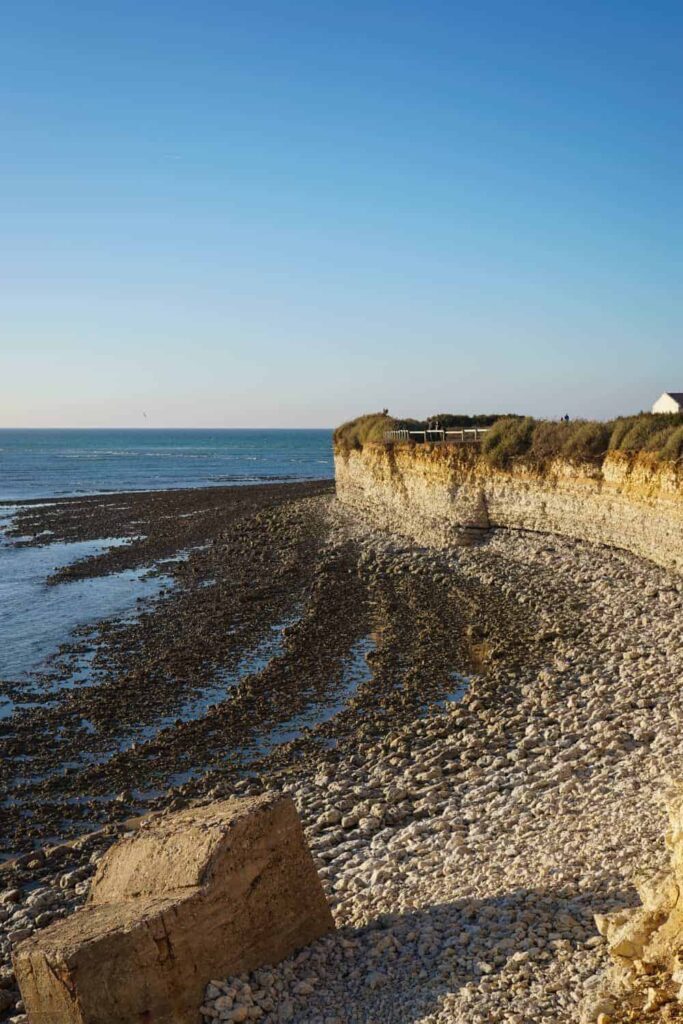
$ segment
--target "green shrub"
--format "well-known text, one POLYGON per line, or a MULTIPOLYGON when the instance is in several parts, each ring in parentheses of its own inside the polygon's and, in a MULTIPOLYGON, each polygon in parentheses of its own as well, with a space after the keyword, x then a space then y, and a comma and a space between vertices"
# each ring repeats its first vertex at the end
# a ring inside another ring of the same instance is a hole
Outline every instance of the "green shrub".
POLYGON ((603 458, 608 449, 612 427, 612 424, 595 421, 578 421, 564 444, 562 451, 563 456, 573 461, 594 461, 603 458))
POLYGON ((634 421, 633 417, 618 418, 614 423, 608 446, 609 450, 621 450, 623 440, 632 426, 634 421))
POLYGON ((536 421, 534 427, 530 453, 533 460, 542 463, 549 461, 559 456, 575 428, 575 425, 561 421, 536 421))
POLYGON ((683 414, 662 414, 642 413, 635 416, 618 418, 613 424, 609 447, 613 451, 634 451, 645 450, 654 451, 661 450, 661 446, 665 445, 670 432, 683 424, 683 414))
POLYGON ((661 453, 665 448, 669 438, 675 430, 675 427, 666 426, 650 434, 643 445, 642 450, 661 453))
POLYGON ((661 434, 664 425, 657 416, 642 416, 634 419, 619 441, 619 451, 639 451, 648 448, 648 442, 659 433, 661 434))
MULTIPOLYGON (((463 414, 440 413, 429 417, 421 423, 417 429, 425 429, 427 423, 431 423, 438 422, 441 429, 449 430, 453 429, 474 428, 486 428, 491 426, 498 420, 502 418, 502 414, 479 414, 475 415, 463 414)), ((514 418, 511 415, 507 418, 514 418)))
POLYGON ((573 421, 536 421, 530 453, 530 458, 535 462, 541 464, 560 457, 568 458, 574 461, 593 461, 606 453, 610 437, 611 425, 594 421, 577 420, 573 421))
POLYGON ((620 418, 614 423, 609 446, 610 450, 627 452, 644 451, 658 452, 662 458, 668 458, 666 454, 669 438, 679 427, 683 426, 683 414, 662 414, 642 413, 636 416, 620 418))
POLYGON ((385 432, 394 428, 396 422, 386 412, 362 415, 343 424, 334 431, 333 442, 336 447, 350 449, 361 449, 366 443, 375 442, 381 442, 384 438, 385 432))
POLYGON ((683 423, 681 425, 673 428, 670 432, 665 444, 660 452, 660 458, 669 461, 677 461, 683 459, 683 423))
POLYGON ((500 468, 505 468, 516 458, 527 454, 532 444, 535 422, 531 417, 520 418, 504 417, 497 421, 484 437, 482 444, 482 453, 487 462, 491 465, 500 468))

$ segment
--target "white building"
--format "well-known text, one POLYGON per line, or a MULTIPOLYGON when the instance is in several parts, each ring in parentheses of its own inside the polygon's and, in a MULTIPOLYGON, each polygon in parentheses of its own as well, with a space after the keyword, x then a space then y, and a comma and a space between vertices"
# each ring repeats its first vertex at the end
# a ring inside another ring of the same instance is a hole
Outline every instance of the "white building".
POLYGON ((678 413, 683 412, 683 392, 664 392, 661 396, 654 404, 652 408, 652 413, 678 413))

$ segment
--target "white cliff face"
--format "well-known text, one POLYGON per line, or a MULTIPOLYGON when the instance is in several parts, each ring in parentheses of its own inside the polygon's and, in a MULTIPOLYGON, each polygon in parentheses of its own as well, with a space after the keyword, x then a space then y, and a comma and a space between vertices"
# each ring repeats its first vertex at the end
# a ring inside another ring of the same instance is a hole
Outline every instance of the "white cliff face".
POLYGON ((600 468, 557 461, 541 473, 519 465, 508 471, 494 470, 477 457, 476 452, 453 447, 397 445, 367 445, 363 450, 340 451, 334 455, 338 498, 371 518, 372 522, 426 544, 441 546, 469 541, 478 533, 492 526, 551 533, 625 549, 665 567, 683 572, 683 471, 672 464, 658 462, 654 457, 610 454, 600 468))

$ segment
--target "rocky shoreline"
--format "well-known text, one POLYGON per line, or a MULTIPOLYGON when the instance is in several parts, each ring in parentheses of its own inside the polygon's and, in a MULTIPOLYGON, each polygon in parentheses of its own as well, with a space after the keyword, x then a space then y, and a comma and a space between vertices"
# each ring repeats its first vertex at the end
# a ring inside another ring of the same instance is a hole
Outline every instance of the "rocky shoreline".
POLYGON ((513 687, 504 660, 489 666, 484 687, 472 686, 463 701, 363 749, 332 778, 323 772, 293 787, 342 930, 277 969, 227 981, 227 992, 207 992, 206 1019, 248 1019, 341 1022, 377 1021, 469 1024, 579 1021, 582 1009, 589 1014, 607 957, 592 915, 637 903, 632 875, 657 871, 664 864, 662 794, 669 778, 683 770, 680 748, 681 580, 628 555, 553 538, 500 532, 481 548, 449 555, 453 570, 486 579, 491 573, 534 623, 546 653, 543 665, 522 668, 513 687), (216 1018, 214 1007, 226 995, 233 1009, 216 1018))
MULTIPOLYGON (((201 773, 148 804, 152 811, 265 788, 291 792, 299 810, 340 930, 280 966, 237 979, 216 979, 205 995, 204 1019, 375 1024, 380 1021, 466 1024, 578 1021, 607 957, 592 916, 636 903, 632 873, 662 867, 664 815, 657 804, 669 778, 682 775, 683 757, 678 751, 683 705, 678 683, 683 659, 683 585, 680 578, 627 554, 554 537, 495 531, 478 547, 430 551, 361 524, 323 493, 284 501, 277 511, 259 508, 240 521, 254 546, 245 546, 238 563, 254 567, 263 551, 252 516, 274 516, 286 539, 294 536, 285 524, 294 516, 299 547, 274 546, 292 558, 300 587, 286 585, 297 606, 282 653, 243 681, 216 710, 170 729, 163 746, 188 758, 212 736, 216 757, 203 761, 201 773), (308 707, 327 679, 328 716, 264 753, 255 747, 247 767, 231 765, 229 722, 245 722, 229 704, 257 705, 260 693, 305 694, 308 707), (369 636, 371 644, 359 647, 366 668, 350 688, 344 674, 350 652, 369 636)), ((68 912, 84 900, 95 863, 135 808, 124 802, 103 820, 102 832, 48 852, 29 851, 0 877, 0 952, 4 963, 22 934, 68 912)), ((10 1020, 23 1020, 8 966, 0 969, 0 1006, 10 1020)), ((210 572, 233 549, 222 531, 210 572)), ((143 757, 125 762, 126 772, 145 770, 143 757)), ((199 573, 191 598, 208 590, 199 573)), ((192 556, 177 571, 189 574, 192 556)))

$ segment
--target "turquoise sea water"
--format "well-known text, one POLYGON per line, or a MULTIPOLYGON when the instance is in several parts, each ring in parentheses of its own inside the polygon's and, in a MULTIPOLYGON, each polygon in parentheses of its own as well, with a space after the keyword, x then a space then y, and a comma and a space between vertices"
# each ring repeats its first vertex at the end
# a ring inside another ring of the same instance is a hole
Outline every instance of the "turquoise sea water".
POLYGON ((125 490, 142 490, 330 478, 333 474, 330 430, 269 430, 265 429, 183 430, 133 429, 127 430, 18 430, 0 429, 0 500, 17 500, 125 490))

